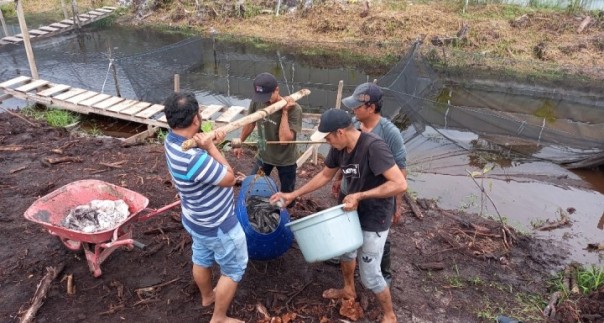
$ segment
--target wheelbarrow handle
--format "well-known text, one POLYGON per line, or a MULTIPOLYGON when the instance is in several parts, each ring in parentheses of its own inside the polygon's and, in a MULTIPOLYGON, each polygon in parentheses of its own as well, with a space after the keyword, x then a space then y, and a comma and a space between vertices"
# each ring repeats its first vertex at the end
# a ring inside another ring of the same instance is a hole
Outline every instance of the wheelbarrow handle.
POLYGON ((175 207, 180 205, 181 202, 182 201, 178 200, 168 205, 162 207, 158 209, 144 209, 150 213, 148 213, 144 215, 141 215, 137 217, 137 221, 144 221, 149 219, 157 215, 165 212, 175 207))

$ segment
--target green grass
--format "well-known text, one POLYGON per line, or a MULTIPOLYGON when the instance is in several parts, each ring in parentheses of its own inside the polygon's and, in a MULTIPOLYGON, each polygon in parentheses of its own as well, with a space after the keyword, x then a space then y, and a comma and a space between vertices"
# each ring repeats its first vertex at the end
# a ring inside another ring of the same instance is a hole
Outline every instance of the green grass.
POLYGON ((80 116, 79 115, 69 111, 62 110, 51 108, 45 110, 41 110, 33 106, 29 106, 20 111, 22 114, 26 116, 34 119, 38 121, 46 121, 50 126, 55 127, 64 127, 72 124, 80 120, 80 116))
POLYGON ((7 4, 0 6, 0 10, 1 10, 4 17, 6 18, 11 17, 15 17, 16 15, 15 5, 11 3, 12 4, 7 4))
POLYGON ((168 131, 168 130, 163 129, 159 129, 159 130, 156 135, 157 139, 159 142, 164 143, 165 140, 169 132, 168 131))
POLYGON ((79 115, 76 114, 69 111, 55 109, 51 109, 47 110, 45 114, 45 119, 48 124, 53 127, 64 127, 71 124, 76 123, 79 119, 79 115))
POLYGON ((87 128, 86 133, 91 136, 93 137, 97 137, 102 135, 103 133, 101 129, 95 125, 92 125, 88 130, 87 128))
MULTIPOLYGON (((604 285, 604 267, 596 267, 594 264, 589 267, 581 267, 577 269, 576 273, 577 285, 581 293, 588 294, 598 289, 604 285)), ((569 298, 571 293, 564 285, 564 271, 560 271, 551 282, 551 288, 556 291, 561 291, 563 299, 569 298)))
POLYGON ((604 267, 597 267, 593 265, 588 268, 583 268, 578 271, 577 275, 577 279, 578 285, 581 291, 585 294, 590 293, 598 289, 604 284, 604 267))

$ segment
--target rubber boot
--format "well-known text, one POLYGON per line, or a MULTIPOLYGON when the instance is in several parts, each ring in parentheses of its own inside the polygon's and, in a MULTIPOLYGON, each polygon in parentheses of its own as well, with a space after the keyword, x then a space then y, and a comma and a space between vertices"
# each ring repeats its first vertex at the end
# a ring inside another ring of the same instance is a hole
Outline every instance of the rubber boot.
POLYGON ((391 244, 389 239, 387 239, 385 243, 384 248, 381 264, 380 265, 382 274, 387 283, 390 288, 392 280, 391 263, 390 250, 391 244))

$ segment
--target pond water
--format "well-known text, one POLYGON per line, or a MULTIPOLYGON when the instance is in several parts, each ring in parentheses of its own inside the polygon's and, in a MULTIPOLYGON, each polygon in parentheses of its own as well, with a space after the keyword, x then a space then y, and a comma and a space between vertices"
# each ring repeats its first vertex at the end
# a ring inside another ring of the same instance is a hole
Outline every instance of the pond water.
MULTIPOLYGON (((488 165, 494 166, 482 183, 507 222, 523 231, 555 239, 567 244, 573 259, 585 263, 601 264, 600 255, 583 250, 589 243, 604 243, 603 230, 596 228, 604 210, 604 175, 600 169, 571 171, 543 159, 545 155, 560 158, 571 152, 578 154, 598 147, 575 146, 575 139, 549 146, 540 142, 520 143, 526 149, 501 149, 507 145, 493 145, 488 135, 503 136, 494 126, 480 128, 481 122, 465 123, 453 118, 454 113, 446 108, 437 114, 432 111, 421 111, 426 126, 419 132, 411 125, 402 126, 407 141, 410 190, 420 197, 436 199, 443 208, 469 210, 497 218, 497 212, 481 193, 466 171, 477 171, 488 165), (534 232, 531 225, 559 218, 560 213, 572 208, 577 210, 569 215, 573 223, 571 227, 547 232, 534 232)), ((181 74, 181 89, 194 91, 202 104, 249 105, 252 77, 261 72, 270 71, 278 77, 284 93, 308 87, 313 93, 300 101, 306 112, 320 112, 334 106, 338 82, 344 80, 344 95, 350 94, 356 85, 382 76, 369 74, 359 67, 343 66, 335 60, 322 57, 314 60, 304 59, 296 54, 208 38, 169 47, 163 47, 183 41, 186 37, 178 34, 114 26, 110 27, 89 27, 78 33, 71 33, 33 43, 40 78, 115 95, 116 88, 109 71, 109 47, 116 67, 121 96, 159 102, 172 90, 172 75, 181 74)), ((548 100, 519 94, 507 95, 495 94, 494 99, 483 100, 489 91, 451 86, 448 101, 455 105, 499 112, 515 118, 516 114, 532 115, 548 100)), ((548 124, 581 127, 579 132, 592 141, 601 143, 604 115, 600 100, 575 102, 576 96, 568 95, 547 106, 556 117, 555 123, 548 119, 548 124)), ((25 51, 19 46, 0 46, 0 80, 6 80, 21 74, 29 74, 25 51)), ((393 97, 387 97, 384 115, 394 114, 398 105, 393 97)), ((10 100, 2 104, 13 108, 25 106, 23 102, 10 100)), ((540 113, 538 119, 545 119, 540 113)))

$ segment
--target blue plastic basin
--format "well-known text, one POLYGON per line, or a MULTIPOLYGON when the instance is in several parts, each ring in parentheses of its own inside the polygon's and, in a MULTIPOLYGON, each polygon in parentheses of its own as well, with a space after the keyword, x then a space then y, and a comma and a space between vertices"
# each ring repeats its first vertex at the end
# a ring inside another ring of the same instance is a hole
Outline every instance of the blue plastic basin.
POLYGON ((260 177, 254 181, 254 175, 250 175, 245 178, 241 186, 235 208, 236 215, 244 231, 246 236, 249 258, 255 260, 269 260, 277 258, 283 254, 291 247, 293 239, 293 235, 290 229, 286 225, 290 220, 289 214, 286 209, 280 209, 280 221, 278 226, 273 232, 267 233, 261 233, 254 230, 249 221, 246 204, 246 200, 247 196, 254 196, 269 197, 279 190, 271 178, 264 176, 260 177))
POLYGON ((363 244, 363 238, 357 211, 343 211, 343 204, 333 207, 286 224, 292 231, 306 261, 311 262, 323 261, 357 249, 363 244))

